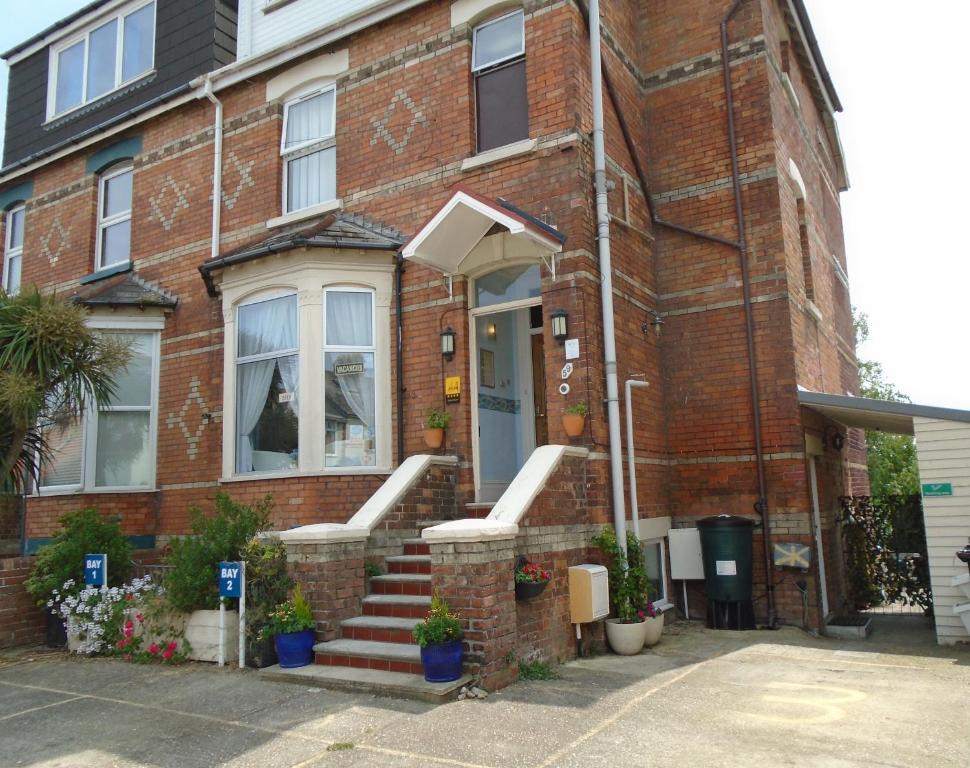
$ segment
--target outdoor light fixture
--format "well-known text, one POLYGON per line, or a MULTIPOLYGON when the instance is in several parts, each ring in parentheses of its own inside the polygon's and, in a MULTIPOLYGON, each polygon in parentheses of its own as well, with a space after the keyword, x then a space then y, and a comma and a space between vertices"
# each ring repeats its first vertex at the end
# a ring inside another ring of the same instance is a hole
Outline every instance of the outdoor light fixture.
POLYGON ((449 326, 440 333, 441 345, 441 354, 445 359, 450 361, 453 357, 455 353, 455 331, 449 326))
POLYGON ((568 327, 567 320, 568 316, 565 310, 560 309, 551 312, 552 330, 552 335, 554 339, 560 343, 564 343, 568 334, 568 327))
POLYGON ((659 337, 661 333, 664 321, 659 313, 655 311, 649 311, 652 318, 650 321, 641 323, 641 329, 644 334, 647 334, 651 327, 653 328, 655 335, 659 337))

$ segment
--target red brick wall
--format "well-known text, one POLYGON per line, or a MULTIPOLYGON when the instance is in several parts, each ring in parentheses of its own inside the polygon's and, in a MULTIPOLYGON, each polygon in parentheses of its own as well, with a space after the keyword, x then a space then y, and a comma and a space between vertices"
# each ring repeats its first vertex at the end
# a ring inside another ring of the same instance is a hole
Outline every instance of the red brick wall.
POLYGON ((0 649, 43 642, 45 629, 43 613, 23 587, 23 583, 29 577, 34 558, 28 557, 0 559, 0 649))

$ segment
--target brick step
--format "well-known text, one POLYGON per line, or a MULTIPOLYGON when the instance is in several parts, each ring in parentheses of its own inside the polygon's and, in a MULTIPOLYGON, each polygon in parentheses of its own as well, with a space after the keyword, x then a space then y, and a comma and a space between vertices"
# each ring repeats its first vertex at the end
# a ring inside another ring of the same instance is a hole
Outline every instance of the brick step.
POLYGON ((416 538, 412 539, 404 539, 403 546, 404 555, 430 555, 430 548, 427 542, 420 538, 416 538))
POLYGON ((464 505, 464 509, 466 517, 471 518, 483 519, 487 517, 493 508, 495 504, 494 502, 476 502, 474 503, 467 503, 464 505))
POLYGON ((343 639, 316 644, 313 648, 317 664, 413 674, 423 674, 419 646, 399 643, 343 639))
POLYGON ((285 669, 275 666, 262 669, 258 674, 265 679, 346 692, 418 700, 438 704, 453 700, 458 694, 462 686, 469 684, 473 679, 467 675, 450 683, 430 683, 424 680, 423 675, 338 666, 312 664, 304 667, 285 669))
POLYGON ((431 559, 429 554, 425 555, 410 555, 394 556, 386 558, 387 567, 390 574, 431 574, 431 559))
POLYGON ((426 574, 389 574, 372 577, 370 581, 370 589, 372 594, 379 595, 412 595, 429 596, 433 593, 430 573, 426 574))
POLYGON ((414 643, 412 633, 414 626, 420 623, 421 619, 414 617, 361 616, 341 622, 341 635, 343 639, 365 640, 383 642, 410 644, 414 643))
POLYGON ((417 595, 370 594, 363 599, 363 615, 368 616, 377 616, 422 619, 426 617, 431 605, 431 596, 417 595))

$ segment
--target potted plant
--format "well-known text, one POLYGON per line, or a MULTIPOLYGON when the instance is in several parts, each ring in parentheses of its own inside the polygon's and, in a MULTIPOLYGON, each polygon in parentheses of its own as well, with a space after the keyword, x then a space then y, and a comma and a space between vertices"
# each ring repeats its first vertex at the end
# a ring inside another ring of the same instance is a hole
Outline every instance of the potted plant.
POLYGON ((299 583, 294 587, 292 599, 280 604, 269 614, 267 623, 262 631, 264 636, 271 636, 275 638, 274 642, 280 668, 294 668, 308 665, 312 660, 315 637, 315 623, 310 606, 304 598, 299 583))
POLYGON ((606 527, 591 542, 609 558, 609 591, 615 617, 606 620, 606 632, 611 648, 619 655, 635 655, 641 651, 646 640, 647 626, 644 620, 646 616, 642 609, 646 602, 649 585, 644 567, 642 551, 639 540, 632 532, 627 532, 627 547, 626 552, 619 546, 614 529, 606 527))
POLYGON ((268 621, 268 617, 275 607, 285 601, 294 584, 287 572, 286 547, 277 536, 257 536, 247 543, 240 557, 246 562, 247 624, 247 663, 251 666, 262 668, 275 665, 278 661, 273 637, 262 632, 268 621))
POLYGON ((661 637, 664 625, 664 613, 656 607, 652 601, 648 600, 641 612, 645 629, 645 647, 651 647, 657 644, 661 637))
POLYGON ((450 612, 447 605, 436 590, 433 596, 431 608, 426 618, 414 627, 413 636, 420 647, 420 651, 425 680, 429 682, 448 682, 459 679, 462 674, 463 649, 461 624, 458 615, 450 612))
POLYGON ((450 422, 450 414, 441 409, 431 408, 426 414, 424 434, 424 439, 427 447, 434 449, 440 448, 444 439, 444 433, 450 422))
POLYGON ((515 585, 516 599, 521 601, 532 599, 539 596, 545 589, 551 579, 551 571, 543 569, 537 564, 528 562, 524 557, 520 557, 516 564, 514 579, 515 585))
POLYGON ((585 420, 588 413, 588 409, 585 403, 579 402, 566 408, 562 418, 562 423, 567 436, 574 439, 583 433, 585 426, 585 420))

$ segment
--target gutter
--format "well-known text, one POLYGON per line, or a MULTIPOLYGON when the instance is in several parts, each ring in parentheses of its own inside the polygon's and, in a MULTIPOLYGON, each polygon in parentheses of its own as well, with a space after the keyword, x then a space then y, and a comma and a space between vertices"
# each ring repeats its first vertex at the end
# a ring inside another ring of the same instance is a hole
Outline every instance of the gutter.
POLYGON ((197 98, 205 97, 214 105, 215 109, 213 128, 214 136, 214 147, 212 192, 212 216, 210 257, 213 261, 219 257, 221 226, 222 189, 223 126, 223 103, 213 94, 211 77, 206 76, 202 94, 196 93, 197 98))

